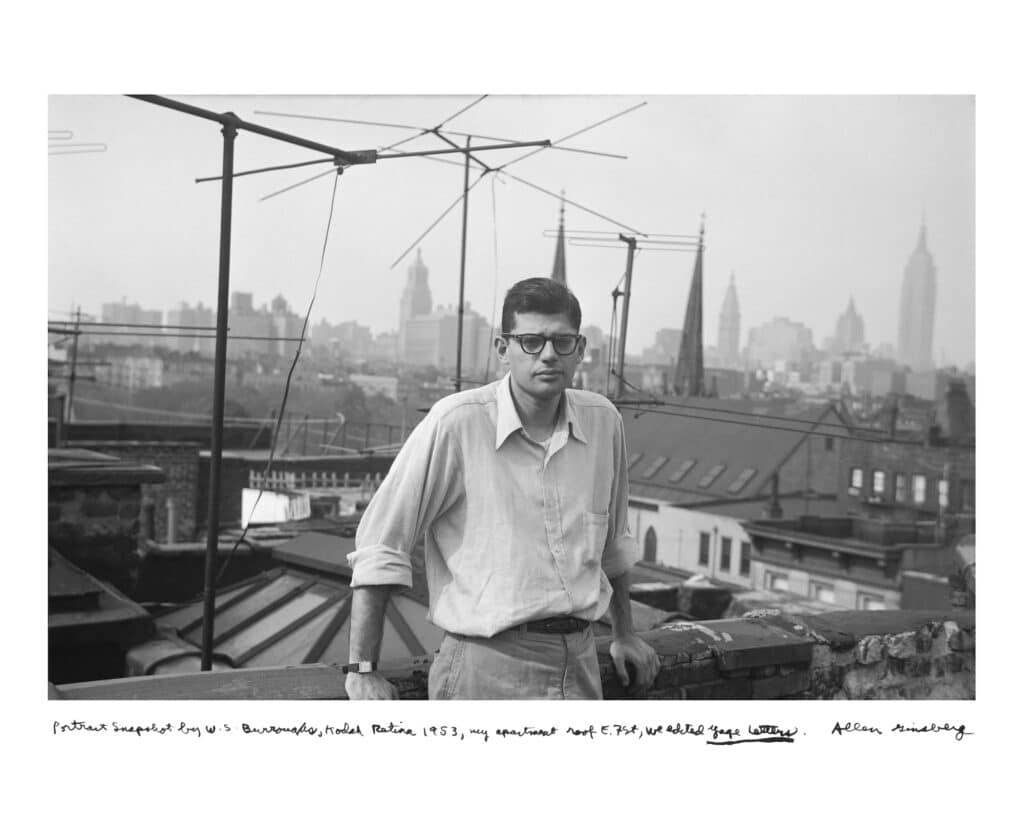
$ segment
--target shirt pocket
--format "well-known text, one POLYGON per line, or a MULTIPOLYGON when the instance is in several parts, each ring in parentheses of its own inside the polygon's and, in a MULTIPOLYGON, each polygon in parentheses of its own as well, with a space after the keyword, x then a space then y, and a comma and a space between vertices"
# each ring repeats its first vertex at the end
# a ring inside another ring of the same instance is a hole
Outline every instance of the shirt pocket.
POLYGON ((610 517, 608 513, 598 513, 586 511, 584 515, 584 547, 583 564, 589 566, 600 565, 607 537, 610 517))

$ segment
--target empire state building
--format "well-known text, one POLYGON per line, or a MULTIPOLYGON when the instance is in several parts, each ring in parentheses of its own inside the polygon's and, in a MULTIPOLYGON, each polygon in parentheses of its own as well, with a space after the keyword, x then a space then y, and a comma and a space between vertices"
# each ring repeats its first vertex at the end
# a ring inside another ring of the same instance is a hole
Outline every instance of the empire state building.
POLYGON ((932 359, 936 290, 936 271, 933 259, 926 243, 926 229, 922 222, 917 244, 905 268, 902 285, 897 346, 897 358, 900 363, 908 365, 917 372, 933 369, 932 359))

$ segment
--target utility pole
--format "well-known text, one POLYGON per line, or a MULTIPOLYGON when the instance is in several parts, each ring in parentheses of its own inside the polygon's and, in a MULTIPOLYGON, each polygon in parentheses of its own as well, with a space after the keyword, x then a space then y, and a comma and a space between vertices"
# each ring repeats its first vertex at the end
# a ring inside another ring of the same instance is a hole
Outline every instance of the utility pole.
POLYGON ((81 310, 79 306, 76 310, 76 316, 74 333, 72 343, 72 357, 69 378, 69 389, 67 407, 67 423, 69 426, 72 419, 72 409, 74 394, 75 383, 77 375, 76 371, 77 363, 78 342, 80 333, 81 310))
POLYGON ((620 324, 620 333, 618 341, 617 371, 617 381, 615 393, 615 399, 621 399, 623 394, 625 385, 624 372, 625 348, 631 292, 631 282, 634 256, 636 248, 636 237, 628 236, 620 233, 618 237, 620 241, 626 242, 627 248, 627 259, 623 295, 623 306, 620 324))
POLYGON ((208 506, 207 515, 207 537, 204 573, 204 597, 202 633, 201 671, 211 671, 214 631, 215 587, 215 568, 218 552, 220 495, 223 439, 229 287, 232 202, 234 171, 234 145, 238 129, 231 112, 222 121, 223 146, 220 239, 213 409, 208 506))

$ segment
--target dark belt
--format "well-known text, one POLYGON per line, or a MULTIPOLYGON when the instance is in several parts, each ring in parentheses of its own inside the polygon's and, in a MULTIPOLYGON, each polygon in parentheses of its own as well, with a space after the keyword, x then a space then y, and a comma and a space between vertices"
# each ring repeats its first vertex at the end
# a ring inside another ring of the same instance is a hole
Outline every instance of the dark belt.
POLYGON ((551 634, 566 634, 580 632, 590 627, 592 622, 571 616, 559 616, 528 622, 523 625, 527 631, 551 634))

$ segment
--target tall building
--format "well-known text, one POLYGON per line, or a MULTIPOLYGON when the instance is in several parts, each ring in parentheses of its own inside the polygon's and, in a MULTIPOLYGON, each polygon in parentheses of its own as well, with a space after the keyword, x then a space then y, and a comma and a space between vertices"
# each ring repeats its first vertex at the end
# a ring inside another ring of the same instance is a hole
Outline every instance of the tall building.
POLYGON ((933 368, 932 354, 936 292, 936 271, 932 256, 926 244, 926 228, 922 221, 917 244, 905 268, 902 285, 899 320, 897 350, 897 360, 917 371, 929 370, 933 368))
POLYGON ((289 358, 293 358, 298 347, 298 341, 289 341, 301 338, 303 330, 304 318, 293 313, 283 295, 279 294, 271 303, 271 323, 273 340, 270 344, 272 352, 277 355, 289 358))
POLYGON ((832 343, 832 352, 839 354, 850 352, 861 352, 865 342, 864 323, 856 309, 851 295, 847 308, 839 317, 837 321, 835 334, 832 343))
POLYGON ((556 247, 554 261, 551 276, 552 279, 564 285, 567 285, 565 249, 564 218, 564 196, 560 208, 558 233, 556 241, 556 247))
POLYGON ((718 338, 718 358, 721 365, 726 367, 733 366, 739 363, 740 355, 740 313, 735 285, 734 274, 731 274, 728 288, 725 295, 719 315, 718 338))
POLYGON ((748 364, 759 367, 770 367, 778 362, 797 363, 804 361, 813 353, 813 332, 802 324, 783 317, 777 317, 770 321, 750 330, 746 356, 748 364))
MULTIPOLYGON (((429 315, 412 317, 405 325, 405 352, 401 362, 409 365, 432 366, 455 376, 459 314, 456 306, 437 306, 429 315)), ((462 376, 472 378, 488 369, 492 375, 495 371, 495 365, 489 361, 493 351, 492 345, 493 335, 489 321, 473 310, 468 302, 463 313, 462 356, 462 376)))
POLYGON ((121 302, 104 303, 101 307, 101 321, 116 326, 110 327, 110 334, 96 335, 93 339, 94 345, 102 343, 129 346, 153 347, 166 344, 156 335, 145 336, 139 335, 130 335, 133 329, 154 334, 160 333, 160 328, 163 324, 163 312, 158 310, 146 310, 136 303, 128 304, 123 296, 121 302))
POLYGON ((699 236, 697 254, 694 267, 683 329, 676 365, 673 387, 676 395, 699 396, 704 393, 704 385, 702 311, 702 282, 704 225, 702 221, 699 236))
MULTIPOLYGON (((183 328, 214 328, 216 320, 215 312, 211 307, 205 307, 200 301, 194 308, 184 301, 179 304, 178 308, 167 311, 167 325, 183 328)), ((171 328, 169 332, 183 335, 169 337, 167 345, 170 349, 185 353, 192 352, 197 353, 205 358, 213 358, 215 350, 215 337, 209 332, 202 334, 199 330, 171 328)))
POLYGON ((406 359, 406 326, 414 317, 430 315, 432 308, 432 299, 428 283, 429 271, 422 259, 421 249, 417 248, 416 258, 407 270, 407 279, 400 302, 400 313, 398 329, 398 354, 401 359, 406 359))

